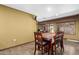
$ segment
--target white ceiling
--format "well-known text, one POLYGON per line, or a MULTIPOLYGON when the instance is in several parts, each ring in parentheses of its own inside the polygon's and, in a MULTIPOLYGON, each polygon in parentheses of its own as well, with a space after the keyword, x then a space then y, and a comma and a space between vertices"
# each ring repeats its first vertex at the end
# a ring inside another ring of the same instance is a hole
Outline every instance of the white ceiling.
POLYGON ((79 14, 79 4, 4 4, 7 6, 17 9, 22 10, 22 11, 30 13, 37 16, 37 20, 39 21, 43 21, 57 18, 61 17, 68 16, 76 14, 79 14))

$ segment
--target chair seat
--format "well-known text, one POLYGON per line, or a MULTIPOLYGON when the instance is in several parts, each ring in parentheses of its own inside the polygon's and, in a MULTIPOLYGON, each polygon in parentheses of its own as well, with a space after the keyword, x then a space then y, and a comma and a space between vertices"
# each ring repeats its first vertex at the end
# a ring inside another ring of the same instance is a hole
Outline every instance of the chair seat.
MULTIPOLYGON (((48 42, 43 42, 42 45, 44 46, 48 44, 48 42)), ((41 42, 36 42, 36 44, 41 45, 41 42)))

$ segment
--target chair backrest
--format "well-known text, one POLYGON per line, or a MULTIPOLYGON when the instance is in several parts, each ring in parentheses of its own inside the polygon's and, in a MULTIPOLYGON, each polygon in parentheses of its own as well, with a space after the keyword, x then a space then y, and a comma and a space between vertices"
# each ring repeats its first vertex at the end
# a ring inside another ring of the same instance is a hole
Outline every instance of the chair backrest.
POLYGON ((64 32, 58 32, 59 37, 60 35, 61 40, 63 40, 64 34, 64 32))
POLYGON ((54 35, 54 39, 55 43, 59 43, 60 41, 64 41, 63 40, 64 33, 62 32, 57 32, 55 36, 54 35))
POLYGON ((35 42, 42 42, 43 39, 42 34, 41 32, 34 32, 35 42))

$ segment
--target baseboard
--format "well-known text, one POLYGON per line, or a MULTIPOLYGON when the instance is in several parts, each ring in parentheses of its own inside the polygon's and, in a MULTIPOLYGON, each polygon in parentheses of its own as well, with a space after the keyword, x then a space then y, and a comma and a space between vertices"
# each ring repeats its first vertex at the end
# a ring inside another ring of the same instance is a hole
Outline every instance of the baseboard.
POLYGON ((79 40, 71 39, 66 39, 69 41, 75 42, 79 42, 79 40))

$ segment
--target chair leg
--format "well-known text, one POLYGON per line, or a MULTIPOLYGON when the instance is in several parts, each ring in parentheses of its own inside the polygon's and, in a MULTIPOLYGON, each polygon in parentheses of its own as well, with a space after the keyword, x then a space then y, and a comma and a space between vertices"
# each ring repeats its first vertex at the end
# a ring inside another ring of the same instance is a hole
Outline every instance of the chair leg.
POLYGON ((35 45, 34 56, 36 53, 36 43, 35 45))
POLYGON ((50 52, 50 45, 48 45, 48 56, 50 52))
POLYGON ((61 51, 62 49, 64 53, 64 46, 62 46, 61 51))
POLYGON ((43 47, 41 47, 41 53, 43 56, 43 47))
POLYGON ((38 44, 38 50, 40 50, 40 46, 38 44))
POLYGON ((51 54, 53 54, 53 45, 52 48, 51 54))
POLYGON ((56 44, 55 46, 55 56, 56 54, 56 44))
POLYGON ((64 46, 62 42, 61 45, 61 51, 62 49, 64 53, 64 46))

